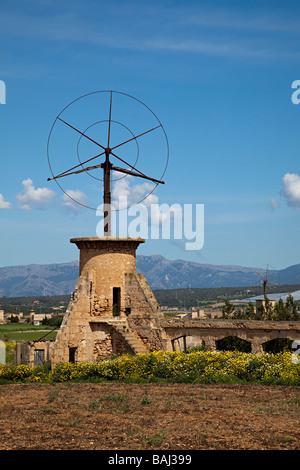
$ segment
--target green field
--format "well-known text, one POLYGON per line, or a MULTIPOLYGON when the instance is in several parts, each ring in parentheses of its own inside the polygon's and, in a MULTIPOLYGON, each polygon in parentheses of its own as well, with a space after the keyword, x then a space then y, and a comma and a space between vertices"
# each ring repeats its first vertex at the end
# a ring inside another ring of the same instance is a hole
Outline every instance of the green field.
POLYGON ((52 331, 54 327, 47 325, 35 325, 15 323, 8 323, 6 324, 0 325, 0 340, 9 341, 24 341, 37 340, 42 338, 49 339, 55 339, 58 329, 52 331))
POLYGON ((19 323, 9 323, 5 324, 0 324, 0 340, 4 341, 6 345, 6 363, 12 365, 14 364, 14 353, 16 342, 25 341, 33 341, 41 339, 55 339, 58 329, 53 331, 53 327, 48 325, 34 325, 19 323))

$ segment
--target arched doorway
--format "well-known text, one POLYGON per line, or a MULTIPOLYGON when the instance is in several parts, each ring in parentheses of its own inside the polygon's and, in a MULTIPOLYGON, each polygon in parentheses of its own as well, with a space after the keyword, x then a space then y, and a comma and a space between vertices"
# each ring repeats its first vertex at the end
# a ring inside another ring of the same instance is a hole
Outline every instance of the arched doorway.
POLYGON ((251 344, 250 342, 240 338, 236 336, 229 336, 227 337, 226 337, 216 341, 216 346, 217 350, 230 351, 237 351, 249 353, 251 352, 251 344))
POLYGON ((264 352, 276 354, 277 353, 285 351, 292 351, 291 344, 292 346, 293 341, 287 338, 275 338, 275 339, 265 342, 263 345, 264 352))

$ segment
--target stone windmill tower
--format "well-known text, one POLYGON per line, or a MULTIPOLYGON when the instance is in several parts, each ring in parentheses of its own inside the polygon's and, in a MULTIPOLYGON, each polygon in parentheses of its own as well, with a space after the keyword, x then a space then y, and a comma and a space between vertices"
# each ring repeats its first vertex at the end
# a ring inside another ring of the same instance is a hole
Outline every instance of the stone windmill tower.
MULTIPOLYGON (((101 92, 109 98, 107 108, 108 119, 96 122, 90 125, 83 131, 66 121, 63 115, 74 102, 69 105, 57 116, 52 127, 48 142, 48 159, 52 177, 47 180, 55 180, 62 190, 57 180, 72 175, 92 173, 98 169, 103 170, 103 199, 104 225, 103 236, 74 238, 69 240, 79 248, 79 278, 63 321, 51 351, 51 362, 53 367, 60 362, 93 362, 114 354, 127 352, 137 353, 163 349, 160 330, 155 321, 164 316, 143 274, 136 273, 136 251, 139 245, 145 242, 143 238, 119 237, 112 237, 111 232, 111 171, 150 181, 156 186, 165 182, 143 174, 136 166, 115 155, 120 147, 155 131, 164 131, 160 122, 148 107, 145 108, 154 115, 159 124, 135 136, 130 130, 131 136, 125 140, 112 145, 111 132, 112 125, 116 123, 128 129, 125 125, 112 119, 113 101, 120 96, 133 100, 144 106, 139 100, 119 92, 101 92), (100 154, 72 166, 68 169, 55 174, 50 156, 50 141, 56 125, 64 126, 69 130, 101 148, 100 154), (89 129, 98 123, 107 125, 107 144, 100 143, 90 136, 89 129), (117 167, 111 162, 112 158, 121 160, 123 167, 117 167), (101 157, 105 159, 101 163, 90 165, 91 160, 101 157)), ((75 102, 90 96, 90 94, 79 98, 75 102)))

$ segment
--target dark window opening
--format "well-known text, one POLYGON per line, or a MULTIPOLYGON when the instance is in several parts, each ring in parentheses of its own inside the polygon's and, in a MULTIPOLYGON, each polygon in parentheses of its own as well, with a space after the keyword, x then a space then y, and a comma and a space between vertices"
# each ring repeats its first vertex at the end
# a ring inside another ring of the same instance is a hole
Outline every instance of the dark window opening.
POLYGON ((75 347, 70 347, 69 350, 69 362, 71 363, 75 363, 75 357, 77 348, 75 347))
POLYGON ((118 316, 120 315, 120 311, 121 289, 120 287, 113 287, 113 316, 118 316))

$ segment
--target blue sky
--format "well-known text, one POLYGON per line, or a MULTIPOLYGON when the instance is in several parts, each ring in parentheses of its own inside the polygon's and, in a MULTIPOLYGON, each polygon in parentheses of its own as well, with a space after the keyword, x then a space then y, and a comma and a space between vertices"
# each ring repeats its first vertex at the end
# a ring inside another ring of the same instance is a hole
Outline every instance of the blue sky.
MULTIPOLYGON (((261 267, 269 264, 278 269, 299 263, 300 195, 299 135, 300 105, 292 103, 292 83, 300 78, 300 2, 268 1, 127 1, 83 1, 13 0, 0 3, 0 79, 6 84, 6 104, 0 104, 0 266, 36 263, 66 262, 78 259, 77 248, 68 242, 71 237, 95 236, 98 221, 95 212, 67 204, 55 182, 48 182, 47 140, 53 122, 62 109, 81 95, 102 90, 116 90, 130 95, 142 101, 158 116, 167 134, 170 151, 168 168, 164 177, 166 184, 158 187, 155 194, 160 204, 205 204, 204 247, 197 251, 187 251, 178 240, 149 240, 138 249, 138 254, 161 254, 170 259, 184 259, 201 263, 226 264, 261 267)), ((88 193, 84 180, 79 178, 69 187, 79 195, 88 193)), ((62 134, 61 146, 68 146, 62 134)), ((153 155, 158 155, 156 147, 153 143, 153 155)), ((107 119, 101 113, 99 120, 107 119)))

